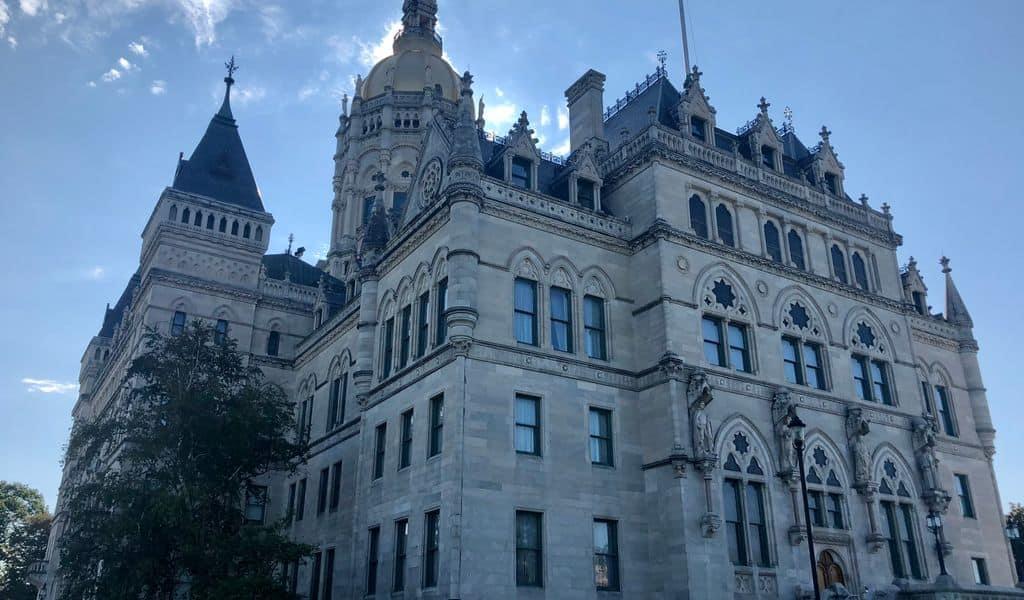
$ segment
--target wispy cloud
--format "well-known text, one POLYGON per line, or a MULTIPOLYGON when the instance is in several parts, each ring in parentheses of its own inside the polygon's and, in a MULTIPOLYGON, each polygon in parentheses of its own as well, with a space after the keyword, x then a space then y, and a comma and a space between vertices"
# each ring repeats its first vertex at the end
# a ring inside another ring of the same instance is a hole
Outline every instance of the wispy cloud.
POLYGON ((571 148, 570 141, 567 137, 562 143, 555 147, 551 149, 551 152, 556 155, 565 156, 569 154, 571 148))
POLYGON ((104 73, 100 78, 105 82, 112 82, 117 80, 121 78, 122 74, 117 68, 112 68, 104 73))
POLYGON ((148 56, 149 52, 141 41, 132 41, 128 46, 130 51, 134 54, 138 56, 144 57, 148 56))
POLYGON ((154 80, 151 84, 149 90, 152 95, 160 96, 166 94, 166 81, 162 80, 154 80))
POLYGON ((125 71, 129 71, 133 69, 134 65, 124 57, 120 57, 117 62, 120 67, 125 71))
POLYGON ((20 0, 19 3, 20 8, 23 13, 29 16, 36 16, 39 12, 44 11, 48 8, 47 0, 20 0))
POLYGON ((10 22, 10 12, 9 8, 4 0, 0 0, 0 36, 2 36, 5 32, 7 24, 10 22))
POLYGON ((311 85, 306 85, 301 88, 297 93, 297 99, 300 101, 304 101, 315 95, 319 92, 319 87, 311 85))
POLYGON ((86 279, 95 280, 100 280, 104 278, 107 273, 105 268, 101 266, 95 266, 83 270, 82 274, 86 279))
POLYGON ((97 85, 95 81, 89 81, 87 84, 88 87, 93 88, 97 87, 97 85))
POLYGON ((545 128, 551 124, 551 113, 549 108, 547 105, 543 105, 541 110, 540 117, 540 125, 545 128))
MULTIPOLYGON (((216 26, 228 17, 235 4, 234 0, 174 0, 192 29, 196 46, 212 45, 216 40, 216 26)), ((141 3, 146 0, 135 0, 141 3)))
POLYGON ((234 86, 232 93, 232 101, 242 105, 262 100, 266 95, 266 89, 259 86, 234 86))
POLYGON ((363 65, 369 68, 392 54, 392 49, 394 38, 403 26, 400 20, 394 20, 387 24, 385 33, 376 42, 366 42, 359 40, 358 42, 360 49, 359 55, 360 61, 363 65))
POLYGON ((517 108, 514 103, 506 102, 499 104, 486 107, 485 114, 485 118, 488 124, 488 127, 499 133, 503 133, 509 129, 515 121, 517 117, 517 108))
POLYGON ((28 392, 32 393, 37 392, 47 394, 64 394, 76 391, 79 387, 77 383, 70 383, 60 382, 49 379, 23 378, 20 382, 25 385, 28 392))
POLYGON ((504 97, 505 93, 500 87, 495 87, 494 91, 497 97, 504 97))
POLYGON ((569 125, 569 116, 568 109, 563 106, 559 106, 557 113, 557 124, 559 130, 564 130, 568 129, 569 125))

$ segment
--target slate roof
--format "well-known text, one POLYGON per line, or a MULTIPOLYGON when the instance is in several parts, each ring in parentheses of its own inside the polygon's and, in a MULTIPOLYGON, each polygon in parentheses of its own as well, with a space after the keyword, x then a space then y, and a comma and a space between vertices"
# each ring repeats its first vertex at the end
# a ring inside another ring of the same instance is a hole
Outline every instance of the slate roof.
POLYGON ((131 301, 132 296, 139 285, 141 280, 138 272, 135 272, 129 281, 114 307, 107 306, 101 328, 97 334, 98 337, 112 338, 117 325, 122 321, 124 313, 131 301))
POLYGON ((188 160, 180 160, 171 188, 209 197, 216 200, 253 210, 264 211, 263 203, 242 143, 230 106, 230 90, 233 80, 226 78, 227 86, 223 103, 219 111, 211 120, 205 133, 188 160))
POLYGON ((621 140, 620 132, 624 128, 628 129, 630 136, 635 135, 648 126, 650 122, 649 109, 653 106, 656 111, 658 122, 667 127, 676 128, 678 123, 675 107, 678 105, 681 95, 666 77, 661 77, 615 113, 605 121, 605 137, 609 140, 611 147, 617 147, 621 140))
POLYGON ((340 289, 344 287, 344 283, 318 268, 289 253, 263 255, 262 262, 266 269, 267 278, 278 280, 285 280, 287 274, 293 284, 316 288, 322 276, 326 278, 330 288, 336 287, 340 289))

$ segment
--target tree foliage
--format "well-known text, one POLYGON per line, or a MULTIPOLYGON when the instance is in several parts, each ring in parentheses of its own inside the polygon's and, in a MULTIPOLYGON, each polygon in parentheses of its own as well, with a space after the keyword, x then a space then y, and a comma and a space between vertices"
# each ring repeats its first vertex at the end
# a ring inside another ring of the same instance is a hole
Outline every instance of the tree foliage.
POLYGON ((265 381, 259 368, 250 366, 230 338, 218 343, 213 327, 196 322, 179 335, 167 337, 149 330, 144 339, 144 351, 129 367, 120 398, 111 401, 102 414, 74 426, 66 457, 72 474, 67 494, 67 528, 61 539, 61 597, 70 600, 84 597, 169 599, 187 589, 192 599, 294 599, 284 587, 276 568, 308 554, 311 548, 288 541, 281 523, 246 523, 244 509, 245 490, 271 471, 292 472, 305 458, 305 447, 297 442, 294 405, 279 387, 265 381))
POLYGON ((29 568, 31 564, 44 558, 48 539, 51 517, 46 511, 42 495, 38 491, 23 484, 0 481, 0 598, 7 600, 35 600, 37 590, 28 581, 29 568))

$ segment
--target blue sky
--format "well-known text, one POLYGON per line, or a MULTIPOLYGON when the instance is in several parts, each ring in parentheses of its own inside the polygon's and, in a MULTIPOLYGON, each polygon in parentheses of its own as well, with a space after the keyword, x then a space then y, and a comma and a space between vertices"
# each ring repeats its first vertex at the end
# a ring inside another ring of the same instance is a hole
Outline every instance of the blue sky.
MULTIPOLYGON (((233 53, 241 66, 232 105, 266 205, 276 218, 271 250, 284 250, 289 232, 314 255, 328 243, 334 140, 341 92, 351 92, 352 78, 388 52, 402 1, 306 0, 0 0, 0 247, 3 251, 0 344, 0 479, 23 481, 42 490, 51 507, 59 484, 61 450, 68 431, 81 351, 100 325, 105 303, 114 302, 137 265, 141 231, 161 190, 171 181, 178 152, 190 153, 220 101, 224 61, 233 53)), ((957 283, 974 317, 991 408, 998 430, 996 466, 1004 502, 1024 501, 1024 483, 1014 465, 1024 457, 1024 436, 1016 435, 1020 345, 1024 332, 1017 300, 1021 259, 1019 209, 1024 73, 1024 3, 1012 0, 891 2, 688 0, 693 55, 723 127, 733 129, 756 115, 758 97, 767 96, 777 124, 789 105, 797 132, 808 143, 826 123, 846 169, 846 189, 854 198, 866 192, 874 206, 892 204, 896 229, 906 237, 899 257, 917 256, 938 311, 943 303, 938 257, 950 255, 957 283)), ((440 0, 445 49, 458 70, 471 69, 487 104, 488 128, 504 134, 520 110, 527 110, 547 151, 567 148, 563 90, 589 67, 607 73, 606 105, 655 68, 657 50, 666 49, 673 81, 679 86, 682 71, 676 0, 519 0, 440 0)))

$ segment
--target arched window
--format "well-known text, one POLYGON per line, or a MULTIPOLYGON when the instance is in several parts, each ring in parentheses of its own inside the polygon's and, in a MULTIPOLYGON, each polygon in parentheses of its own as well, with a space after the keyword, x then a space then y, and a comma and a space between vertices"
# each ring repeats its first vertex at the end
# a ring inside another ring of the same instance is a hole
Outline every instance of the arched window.
POLYGON ((255 241, 262 241, 263 237, 263 231, 261 226, 257 226, 255 230, 255 241))
POLYGON ((753 372, 753 353, 751 347, 752 341, 747 320, 750 314, 750 309, 742 292, 723 277, 710 278, 704 288, 704 294, 702 302, 706 311, 702 317, 701 332, 705 359, 709 365, 737 370, 744 372, 753 372))
POLYGON ((172 205, 169 210, 169 220, 173 221, 177 219, 177 207, 176 205, 172 205))
POLYGON ((763 228, 764 231, 765 243, 768 256, 775 262, 782 263, 782 252, 781 241, 778 229, 773 221, 766 221, 763 228))
POLYGON ((268 337, 266 353, 269 356, 278 356, 280 345, 280 333, 276 330, 270 332, 268 337))
POLYGON ((250 238, 251 234, 251 225, 247 223, 244 227, 243 230, 243 238, 248 239, 250 238))
POLYGON ((803 246, 802 239, 799 233, 795 230, 791 229, 787 236, 791 263, 797 268, 802 270, 806 270, 803 246))
POLYGON ((227 228, 227 221, 225 217, 222 217, 220 221, 219 228, 219 232, 224 233, 226 232, 227 228))
POLYGON ((239 224, 237 220, 236 220, 232 222, 231 231, 231 235, 233 235, 237 236, 239 232, 239 224))
POLYGON ((759 452, 755 451, 754 442, 748 434, 742 431, 738 431, 731 435, 726 444, 723 465, 723 509, 729 556, 733 565, 768 567, 773 564, 769 539, 767 517, 769 513, 766 494, 766 457, 758 458, 759 452))
POLYGON ((880 471, 876 476, 879 482, 879 503, 881 515, 881 533, 886 539, 893 575, 897 578, 923 579, 923 572, 921 562, 917 532, 917 524, 918 520, 912 492, 906 474, 893 458, 888 458, 883 461, 880 471))
POLYGON ((833 552, 829 550, 824 550, 819 556, 817 564, 817 574, 820 590, 826 590, 831 586, 837 584, 847 587, 847 584, 842 566, 838 562, 833 552))
POLYGON ((845 255, 838 245, 834 244, 831 248, 831 259, 836 279, 845 284, 848 284, 848 279, 845 262, 845 255))
POLYGON ((820 444, 813 444, 807 454, 806 461, 808 465, 806 479, 808 490, 808 504, 812 527, 840 530, 850 529, 845 506, 845 491, 836 470, 836 464, 830 453, 820 444))
POLYGON ((214 228, 215 220, 214 215, 210 214, 207 216, 206 225, 206 229, 211 230, 215 229, 214 228))
POLYGON ((709 232, 706 207, 704 202, 696 195, 692 195, 689 201, 690 223, 691 227, 696 235, 708 240, 709 232))
POLYGON ((94 360, 100 360, 101 358, 101 350, 100 348, 96 348, 94 352, 94 360))
POLYGON ((852 256, 852 261, 854 280, 857 286, 864 290, 868 290, 868 279, 866 266, 864 261, 859 252, 854 252, 852 256))
POLYGON ((201 227, 203 223, 201 211, 197 211, 194 220, 193 225, 197 227, 201 227))
POLYGON ((715 213, 718 237, 725 244, 735 248, 735 239, 732 215, 728 208, 724 204, 719 204, 716 208, 715 213))
POLYGON ((186 207, 182 212, 182 217, 181 222, 184 224, 189 224, 191 215, 190 210, 190 209, 186 207))

